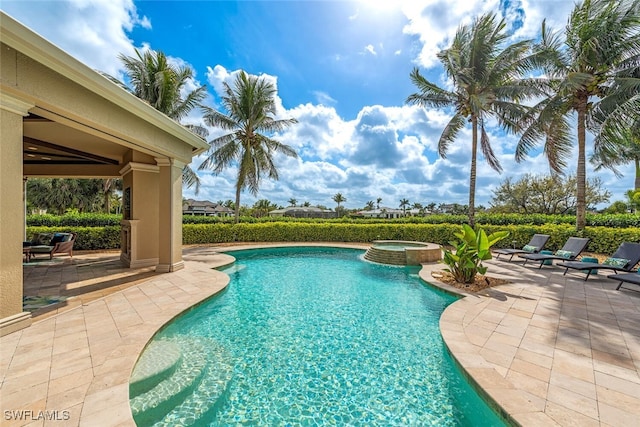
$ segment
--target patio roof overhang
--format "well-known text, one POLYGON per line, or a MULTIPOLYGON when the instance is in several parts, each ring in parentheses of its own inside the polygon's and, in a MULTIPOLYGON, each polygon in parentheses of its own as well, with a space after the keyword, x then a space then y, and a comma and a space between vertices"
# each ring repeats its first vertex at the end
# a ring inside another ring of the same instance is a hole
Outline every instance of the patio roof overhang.
POLYGON ((68 108, 59 108, 52 99, 40 98, 40 93, 35 92, 29 93, 3 78, 0 88, 0 96, 17 98, 35 105, 24 119, 24 176, 83 176, 87 170, 86 176, 117 177, 127 150, 135 150, 153 157, 174 158, 185 164, 191 163, 191 158, 207 150, 209 146, 204 140, 151 106, 120 87, 4 13, 0 11, 0 40, 2 44, 12 49, 47 70, 66 78, 93 96, 98 95, 107 103, 125 111, 129 119, 134 118, 155 130, 163 132, 170 138, 189 146, 189 150, 177 150, 171 146, 155 145, 152 138, 133 138, 129 135, 118 133, 86 118, 68 108), (74 165, 71 173, 68 165, 74 165))

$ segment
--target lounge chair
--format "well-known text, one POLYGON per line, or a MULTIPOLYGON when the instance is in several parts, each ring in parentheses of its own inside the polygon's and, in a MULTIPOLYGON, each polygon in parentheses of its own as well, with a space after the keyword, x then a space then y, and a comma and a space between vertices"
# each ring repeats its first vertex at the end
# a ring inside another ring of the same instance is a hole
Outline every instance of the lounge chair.
POLYGON ((549 260, 551 261, 556 260, 571 261, 576 259, 587 246, 590 240, 589 238, 570 237, 561 249, 552 254, 531 253, 527 254, 519 254, 518 256, 525 259, 522 265, 525 265, 529 260, 539 262, 540 264, 538 268, 541 268, 545 261, 549 260))
POLYGON ((615 272, 629 272, 640 260, 640 243, 624 242, 617 249, 612 256, 604 260, 602 264, 595 262, 578 262, 574 261, 559 263, 558 266, 565 267, 564 276, 569 269, 573 269, 587 272, 586 276, 584 280, 586 281, 593 270, 601 270, 599 269, 611 270, 615 272))
POLYGON ((35 254, 48 254, 52 260, 54 254, 68 254, 71 258, 73 255, 73 246, 75 242, 77 234, 73 232, 67 233, 54 233, 50 241, 43 244, 43 242, 35 240, 33 241, 29 252, 32 259, 35 254))
POLYGON ((522 249, 512 248, 498 249, 494 251, 497 254, 496 259, 499 259, 499 255, 510 255, 509 261, 513 260, 513 256, 517 254, 530 253, 537 253, 543 249, 550 237, 549 235, 541 234, 534 234, 529 243, 521 248, 522 249))
POLYGON ((640 286, 640 274, 636 273, 628 273, 622 273, 606 276, 611 279, 620 281, 616 290, 619 290, 624 283, 629 283, 634 284, 640 286))

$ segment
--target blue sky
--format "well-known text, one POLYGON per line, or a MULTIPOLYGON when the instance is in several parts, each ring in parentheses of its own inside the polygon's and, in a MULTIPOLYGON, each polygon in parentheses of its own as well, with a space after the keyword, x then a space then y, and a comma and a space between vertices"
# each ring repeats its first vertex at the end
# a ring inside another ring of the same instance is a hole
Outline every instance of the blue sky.
MULTIPOLYGON (((207 84, 209 95, 205 103, 217 109, 222 82, 230 82, 240 70, 272 80, 278 89, 279 117, 294 117, 300 122, 278 137, 296 149, 301 158, 277 158, 280 181, 263 180, 258 197, 243 192, 241 203, 251 205, 259 198, 286 206, 289 199, 335 208, 332 196, 339 192, 346 198, 345 208, 361 208, 370 200, 382 199, 381 205, 396 208, 404 197, 412 203, 467 203, 470 154, 470 129, 465 129, 444 160, 437 155, 437 141, 452 112, 405 105, 405 98, 414 91, 408 73, 416 66, 432 81, 445 86, 447 82, 435 54, 447 47, 458 26, 489 10, 504 15, 515 40, 537 36, 543 18, 554 28, 562 29, 574 4, 573 0, 492 0, 246 1, 18 0, 2 0, 2 10, 91 67, 118 76, 123 76, 118 54, 133 55, 133 48, 160 50, 177 63, 189 65, 196 71, 194 85, 207 84)), ((505 170, 500 175, 479 159, 476 204, 488 205, 493 190, 508 177, 517 179, 525 173, 548 174, 548 163, 540 152, 532 152, 527 162, 516 164, 513 153, 518 137, 503 134, 490 123, 490 141, 505 170)), ((206 171, 198 171, 203 185, 198 195, 188 188, 183 196, 212 201, 234 199, 235 168, 216 176, 206 171)), ((633 170, 629 164, 620 180, 608 171, 596 172, 589 165, 587 177, 600 177, 612 195, 611 202, 624 199, 624 192, 633 187, 633 170)), ((193 112, 184 123, 199 123, 198 111, 193 112)), ((192 166, 196 170, 203 159, 195 157, 192 166)), ((221 134, 219 130, 210 129, 210 139, 221 134)), ((566 172, 574 173, 573 164, 566 172)))

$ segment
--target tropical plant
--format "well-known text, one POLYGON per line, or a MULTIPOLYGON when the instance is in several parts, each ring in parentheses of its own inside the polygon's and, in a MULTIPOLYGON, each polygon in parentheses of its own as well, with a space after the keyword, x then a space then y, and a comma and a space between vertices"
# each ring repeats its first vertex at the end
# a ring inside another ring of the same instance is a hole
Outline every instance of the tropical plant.
POLYGON ((332 198, 333 201, 337 203, 336 212, 340 213, 341 207, 341 203, 345 202, 348 200, 340 193, 336 193, 332 198))
MULTIPOLYGON (((188 83, 193 80, 194 74, 193 70, 187 66, 175 66, 171 64, 165 54, 160 51, 147 50, 143 52, 135 49, 135 56, 127 56, 121 53, 119 57, 125 68, 125 76, 129 83, 122 82, 116 78, 104 73, 103 75, 126 90, 149 103, 153 107, 178 122, 199 105, 206 95, 206 85, 200 86, 189 92, 185 92, 188 83)), ((195 186, 195 193, 199 193, 200 181, 197 175, 187 164, 182 171, 183 184, 188 188, 195 186)), ((208 133, 205 127, 193 125, 184 125, 190 130, 204 139, 208 133)))
POLYGON ((288 200, 288 202, 290 205, 291 206, 296 207, 297 201, 297 199, 293 198, 292 198, 288 200))
POLYGON ((257 195, 261 181, 264 175, 273 180, 279 179, 278 171, 274 161, 274 153, 280 153, 292 157, 298 157, 293 148, 274 139, 274 134, 297 122, 297 119, 276 119, 275 86, 265 78, 251 75, 241 71, 236 76, 233 87, 224 81, 224 94, 220 100, 227 113, 226 115, 209 107, 203 106, 205 123, 231 132, 210 141, 208 156, 199 167, 199 169, 209 169, 218 174, 231 165, 237 165, 235 209, 235 222, 239 221, 240 198, 241 192, 248 188, 251 194, 257 195))
MULTIPOLYGON (((565 29, 564 41, 558 33, 549 31, 543 21, 541 40, 534 48, 545 58, 543 68, 546 77, 539 79, 549 94, 535 105, 525 123, 525 129, 516 148, 516 161, 522 161, 526 155, 540 140, 544 140, 544 152, 553 171, 562 172, 567 166, 567 161, 571 158, 574 141, 570 136, 571 130, 569 118, 576 117, 578 151, 576 197, 577 201, 576 230, 583 230, 585 226, 586 202, 586 134, 588 124, 595 122, 594 113, 602 100, 614 95, 613 89, 620 76, 628 75, 637 65, 640 52, 640 0, 613 1, 607 0, 586 0, 574 7, 565 29)), ((614 124, 601 116, 601 125, 590 129, 597 134, 607 134, 614 124)))
POLYGON ((382 200, 382 198, 378 197, 376 201, 376 205, 377 209, 380 209, 380 204, 382 200))
POLYGON ((375 205, 373 201, 371 200, 366 202, 364 210, 368 210, 369 211, 373 210, 375 205))
POLYGON ((455 248, 455 252, 445 248, 444 253, 443 261, 449 268, 444 270, 451 273, 457 282, 464 283, 473 283, 477 274, 484 275, 488 269, 481 262, 491 259, 492 255, 490 249, 493 245, 507 237, 510 233, 506 231, 494 232, 488 236, 482 227, 471 228, 468 224, 463 224, 461 229, 453 234, 458 238, 458 241, 449 243, 455 248))
POLYGON ((403 211, 403 215, 406 216, 406 209, 410 204, 409 200, 405 198, 404 198, 400 200, 399 208, 400 207, 403 211))
POLYGON ((407 103, 438 108, 451 107, 455 108, 455 113, 443 130, 438 143, 438 150, 440 157, 445 158, 451 145, 467 122, 471 124, 472 129, 470 174, 469 179, 469 224, 473 227, 475 220, 475 198, 478 139, 482 153, 489 166, 498 172, 502 171, 501 164, 490 145, 489 136, 485 128, 485 122, 491 117, 497 119, 499 125, 509 132, 519 132, 518 121, 528 110, 520 101, 539 94, 539 90, 533 79, 525 80, 520 77, 536 67, 536 57, 531 54, 531 41, 525 40, 503 47, 508 37, 504 20, 498 21, 495 14, 485 14, 478 18, 470 25, 461 26, 457 31, 450 47, 438 53, 438 57, 442 63, 447 76, 451 79, 453 90, 444 89, 424 78, 416 67, 410 74, 411 81, 420 90, 407 98, 407 103))

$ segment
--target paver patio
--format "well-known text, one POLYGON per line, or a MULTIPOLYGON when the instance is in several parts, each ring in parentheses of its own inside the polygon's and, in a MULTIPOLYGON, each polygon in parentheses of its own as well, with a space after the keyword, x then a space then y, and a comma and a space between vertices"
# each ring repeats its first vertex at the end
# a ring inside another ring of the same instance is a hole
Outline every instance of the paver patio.
MULTIPOLYGON (((472 382, 480 386, 485 394, 500 405, 506 417, 524 426, 575 425, 623 426, 637 425, 640 418, 640 292, 633 290, 614 291, 618 283, 597 275, 584 282, 580 274, 562 275, 562 270, 555 267, 521 267, 516 262, 491 261, 490 273, 508 279, 513 283, 462 298, 449 306, 442 315, 440 325, 445 342, 472 382)), ((35 318, 31 327, 0 338, 0 406, 4 425, 88 425, 113 426, 134 425, 128 401, 128 381, 135 362, 148 341, 163 324, 184 310, 223 289, 228 282, 228 276, 211 268, 231 262, 232 258, 219 252, 230 248, 202 247, 184 249, 185 269, 167 274, 155 274, 151 269, 129 270, 119 266, 117 254, 76 255, 73 262, 51 267, 26 267, 25 272, 25 292, 48 292, 58 286, 60 293, 70 297, 62 307, 44 312, 35 318), (35 419, 40 416, 58 418, 53 420, 35 419)), ((431 277, 430 272, 443 266, 426 264, 420 274, 423 279, 446 289, 454 290, 431 277)))

